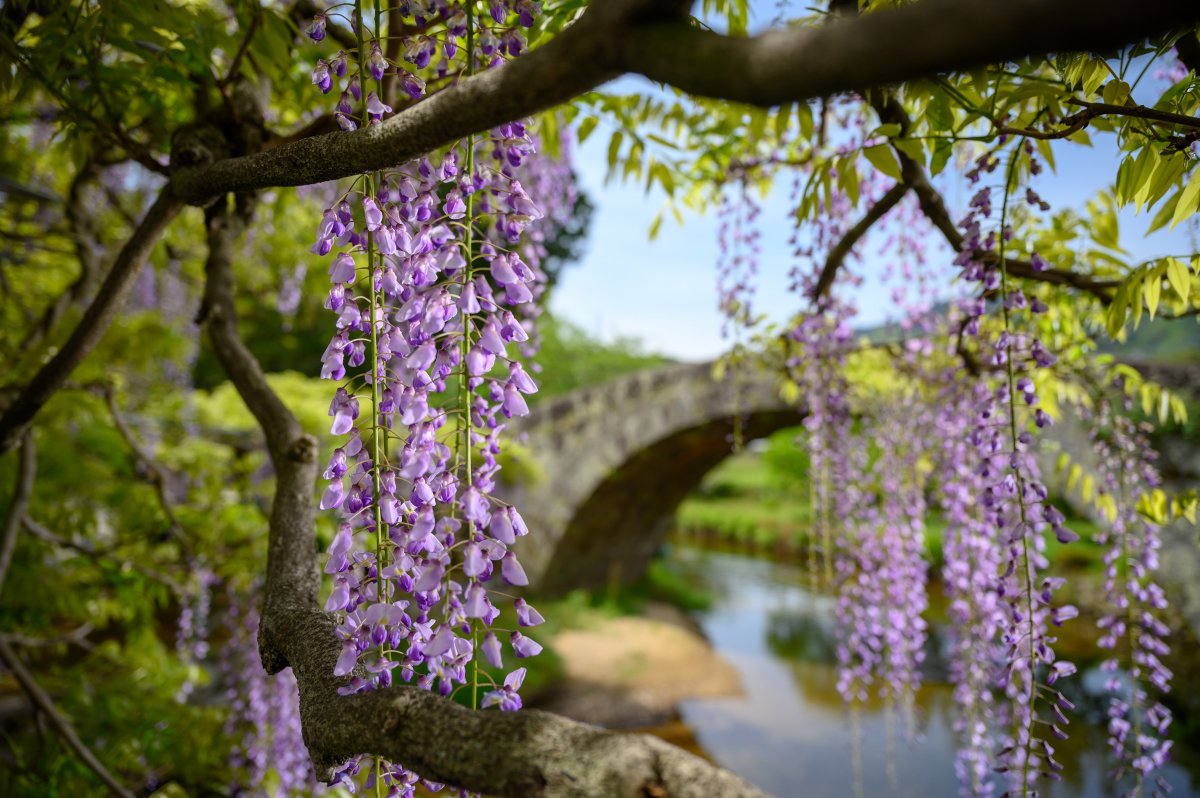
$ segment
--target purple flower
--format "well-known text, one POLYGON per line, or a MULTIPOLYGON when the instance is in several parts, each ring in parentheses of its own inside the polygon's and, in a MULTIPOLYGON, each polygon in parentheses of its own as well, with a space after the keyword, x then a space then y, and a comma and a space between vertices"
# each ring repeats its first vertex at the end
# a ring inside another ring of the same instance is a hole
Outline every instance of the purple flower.
POLYGON ((519 658, 526 658, 535 656, 542 651, 542 646, 519 632, 513 631, 510 636, 510 642, 515 654, 519 658))
POLYGON ((378 97, 374 91, 368 93, 366 108, 369 116, 372 120, 377 121, 381 119, 383 114, 392 112, 392 107, 383 103, 378 97))
POLYGON ((378 40, 372 40, 370 44, 370 51, 367 60, 367 68, 372 77, 377 81, 382 80, 387 67, 387 63, 380 46, 378 40))
POLYGON ((528 579, 526 574, 513 552, 509 551, 504 556, 501 561, 501 570, 503 578, 509 583, 515 586, 523 586, 528 585, 528 579))
POLYGON ((414 100, 418 99, 425 94, 426 84, 424 80, 417 76, 404 70, 399 70, 398 72, 400 79, 401 88, 414 100))
POLYGON ((530 627, 539 625, 544 623, 544 619, 538 611, 531 606, 527 604, 523 598, 519 598, 514 601, 514 606, 518 619, 519 625, 523 627, 530 627))
POLYGON ((316 14, 309 24, 304 30, 305 35, 314 42, 320 42, 324 40, 326 36, 326 17, 321 14, 316 14))
POLYGON ((523 683, 527 670, 523 667, 515 670, 507 675, 501 690, 487 692, 483 698, 482 707, 487 708, 498 705, 502 711, 516 711, 522 707, 522 702, 518 692, 523 683))
POLYGON ((312 83, 324 94, 329 92, 332 86, 332 76, 331 76, 328 63, 323 60, 318 61, 312 72, 312 83))

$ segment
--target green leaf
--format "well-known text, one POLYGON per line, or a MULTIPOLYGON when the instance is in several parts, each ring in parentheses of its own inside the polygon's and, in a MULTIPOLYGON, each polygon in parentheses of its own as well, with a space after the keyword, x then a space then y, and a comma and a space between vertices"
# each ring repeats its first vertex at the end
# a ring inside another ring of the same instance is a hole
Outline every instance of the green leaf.
POLYGON ((902 180, 900 165, 892 149, 886 145, 876 145, 865 149, 861 151, 868 161, 884 174, 896 180, 902 180))
POLYGON ((670 196, 674 196, 676 187, 674 177, 669 167, 664 163, 656 161, 651 168, 651 175, 656 178, 670 196))
POLYGON ((953 146, 951 142, 945 139, 940 139, 936 141, 931 157, 929 165, 931 176, 936 176, 943 170, 949 161, 953 151, 953 146))
POLYGON ((615 171, 619 157, 620 150, 623 139, 623 132, 619 130, 614 132, 609 144, 607 155, 608 165, 610 173, 615 171))
POLYGON ((1177 206, 1182 193, 1181 191, 1175 193, 1172 197, 1162 204, 1158 211, 1153 218, 1146 234, 1146 236, 1165 226, 1171 219, 1177 206))
POLYGON ((1181 195, 1172 218, 1171 226, 1172 230, 1179 222, 1195 213, 1200 204, 1200 168, 1195 168, 1181 195))
POLYGON ((774 118, 773 129, 776 138, 782 138, 787 132, 791 115, 792 105, 787 102, 779 107, 774 118))
POLYGON ((663 215, 661 209, 655 216, 651 223, 648 233, 649 240, 653 241, 657 238, 663 221, 663 215))
POLYGON ((894 147, 917 162, 923 165, 925 161, 925 152, 924 148, 919 140, 911 139, 895 139, 891 143, 894 147))
POLYGON ((1107 83, 1104 87, 1102 96, 1105 103, 1118 105, 1123 104, 1130 94, 1130 86, 1122 80, 1114 80, 1107 83))
POLYGON ((1187 302, 1191 285, 1191 276, 1186 264, 1174 258, 1167 258, 1166 267, 1166 275, 1169 283, 1182 302, 1187 302))
POLYGON ((808 103, 803 102, 798 104, 798 112, 801 135, 804 140, 811 140, 814 133, 814 119, 811 107, 808 103))
POLYGON ((1148 275, 1143 286, 1143 294, 1151 320, 1155 317, 1161 294, 1162 276, 1165 269, 1165 263, 1151 271, 1148 275))
POLYGON ((587 116, 581 122, 577 130, 577 137, 580 144, 586 141, 596 127, 598 122, 598 117, 594 116, 587 116))

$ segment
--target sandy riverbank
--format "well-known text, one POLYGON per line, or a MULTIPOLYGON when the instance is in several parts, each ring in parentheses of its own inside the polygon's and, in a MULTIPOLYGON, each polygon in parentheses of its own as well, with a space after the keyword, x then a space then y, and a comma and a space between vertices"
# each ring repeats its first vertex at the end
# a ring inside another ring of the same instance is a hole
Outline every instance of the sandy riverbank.
POLYGON ((595 617, 582 627, 561 632, 549 642, 562 658, 566 678, 535 703, 537 707, 576 719, 615 729, 629 729, 668 726, 677 718, 678 703, 688 699, 741 695, 741 682, 735 669, 717 653, 681 612, 655 605, 644 617, 595 617))

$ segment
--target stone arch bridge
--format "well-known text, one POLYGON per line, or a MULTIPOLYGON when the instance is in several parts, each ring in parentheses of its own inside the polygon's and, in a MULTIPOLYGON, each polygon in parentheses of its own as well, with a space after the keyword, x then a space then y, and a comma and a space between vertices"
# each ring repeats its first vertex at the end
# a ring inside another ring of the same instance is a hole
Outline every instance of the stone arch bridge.
POLYGON ((614 583, 626 585, 639 580, 652 556, 663 543, 678 505, 709 471, 730 454, 734 414, 741 414, 745 440, 763 437, 779 429, 800 423, 801 414, 780 398, 777 379, 765 370, 745 369, 720 382, 712 376, 712 364, 678 364, 632 373, 603 385, 582 389, 538 404, 512 428, 530 452, 534 476, 520 484, 505 487, 506 497, 517 504, 531 531, 519 554, 533 586, 543 593, 561 593, 577 588, 596 590, 614 583))

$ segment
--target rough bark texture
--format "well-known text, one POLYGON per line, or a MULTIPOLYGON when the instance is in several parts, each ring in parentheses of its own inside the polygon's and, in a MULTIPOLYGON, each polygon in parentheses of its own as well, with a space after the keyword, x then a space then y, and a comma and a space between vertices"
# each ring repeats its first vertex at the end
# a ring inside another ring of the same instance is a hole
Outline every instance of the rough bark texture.
POLYGON ((899 9, 840 19, 822 26, 769 32, 754 38, 731 38, 672 22, 631 28, 624 42, 623 67, 694 94, 767 106, 846 91, 881 86, 952 70, 960 70, 1052 52, 1111 49, 1175 27, 1194 24, 1200 17, 1200 5, 1193 0, 1005 0, 925 0, 899 9))

